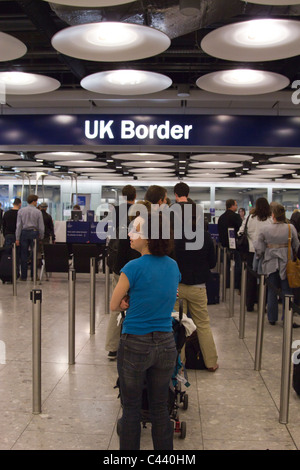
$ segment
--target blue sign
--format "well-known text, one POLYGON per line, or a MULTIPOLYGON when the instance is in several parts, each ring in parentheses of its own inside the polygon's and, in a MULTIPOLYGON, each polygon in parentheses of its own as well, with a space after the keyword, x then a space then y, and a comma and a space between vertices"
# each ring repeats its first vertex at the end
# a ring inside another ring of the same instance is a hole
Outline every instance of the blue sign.
POLYGON ((102 243, 100 244, 106 243, 106 237, 102 239, 99 238, 96 231, 97 229, 98 222, 91 222, 90 225, 90 243, 98 243, 96 244, 102 243))
POLYGON ((219 239, 218 226, 217 224, 209 224, 208 226, 208 230, 212 238, 212 239, 216 241, 216 243, 219 243, 219 239))
POLYGON ((192 146, 235 147, 259 147, 296 148, 300 147, 300 118, 295 116, 290 116, 202 115, 99 115, 92 115, 81 114, 77 115, 0 115, 0 146, 37 145, 98 145, 167 146, 173 145, 187 147, 192 146))
POLYGON ((88 243, 90 239, 90 224, 89 222, 79 221, 67 221, 67 230, 66 237, 67 243, 88 243))

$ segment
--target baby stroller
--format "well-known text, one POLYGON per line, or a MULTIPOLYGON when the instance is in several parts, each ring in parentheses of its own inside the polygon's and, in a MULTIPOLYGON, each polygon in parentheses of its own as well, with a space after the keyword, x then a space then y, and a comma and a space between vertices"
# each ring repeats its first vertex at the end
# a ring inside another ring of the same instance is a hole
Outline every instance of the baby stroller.
MULTIPOLYGON (((187 388, 189 385, 185 368, 181 362, 180 355, 181 350, 186 340, 186 331, 184 325, 182 324, 183 312, 182 302, 180 299, 179 304, 179 311, 177 315, 173 316, 172 320, 172 324, 175 341, 177 352, 177 358, 169 388, 168 406, 170 418, 174 423, 174 433, 179 435, 182 440, 186 437, 186 422, 179 419, 179 407, 182 402, 184 411, 188 408, 188 394, 184 391, 181 390, 181 383, 183 383, 187 388), (182 371, 184 375, 179 374, 182 371)), ((147 423, 151 423, 147 393, 147 388, 145 383, 142 396, 141 421, 144 428, 146 428, 147 423)), ((117 424, 117 434, 120 435, 120 419, 117 424)), ((115 388, 119 388, 119 378, 115 387, 115 388)), ((122 311, 122 317, 126 316, 122 311)))

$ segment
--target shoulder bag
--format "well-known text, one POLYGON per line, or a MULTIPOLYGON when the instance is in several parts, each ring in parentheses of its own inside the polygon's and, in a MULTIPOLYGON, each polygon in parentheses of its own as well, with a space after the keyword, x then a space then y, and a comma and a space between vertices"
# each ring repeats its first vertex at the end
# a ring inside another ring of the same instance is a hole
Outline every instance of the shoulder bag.
POLYGON ((286 269, 287 277, 290 289, 291 288, 296 288, 300 287, 300 261, 297 257, 295 261, 293 261, 291 253, 291 228, 289 223, 288 225, 289 229, 288 248, 288 259, 286 269))
POLYGON ((249 244, 247 232, 247 226, 250 215, 248 215, 244 229, 244 231, 241 235, 237 237, 236 243, 236 247, 239 252, 244 255, 248 253, 249 251, 249 244))

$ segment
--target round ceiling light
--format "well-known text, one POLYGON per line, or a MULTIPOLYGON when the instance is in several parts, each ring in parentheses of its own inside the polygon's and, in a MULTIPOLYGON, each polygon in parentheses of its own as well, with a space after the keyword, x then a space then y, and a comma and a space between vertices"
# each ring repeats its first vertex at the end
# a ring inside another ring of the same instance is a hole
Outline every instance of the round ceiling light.
POLYGON ((172 80, 166 76, 158 73, 136 70, 120 69, 122 70, 117 70, 102 72, 98 72, 88 76, 81 80, 81 86, 85 89, 96 93, 122 95, 131 95, 148 94, 158 92, 164 90, 172 85, 172 80))
POLYGON ((298 0, 242 0, 248 3, 252 3, 256 4, 267 5, 279 6, 288 5, 299 5, 300 3, 300 1, 298 0))
POLYGON ((112 155, 112 158, 116 160, 133 161, 145 161, 154 160, 156 161, 171 160, 174 158, 172 155, 162 154, 150 153, 146 153, 140 152, 142 153, 124 153, 112 155))
POLYGON ((156 168, 150 167, 148 168, 134 168, 130 169, 130 172, 135 173, 142 173, 149 174, 146 172, 156 173, 160 173, 158 174, 167 173, 173 173, 174 171, 173 169, 165 168, 163 170, 160 168, 156 168))
POLYGON ((2 32, 0 32, 0 42, 1 46, 0 53, 0 61, 7 61, 16 59, 21 57, 27 53, 27 47, 21 41, 10 35, 2 32))
POLYGON ((237 162, 248 161, 253 159, 253 157, 249 155, 233 154, 197 154, 199 155, 194 155, 190 157, 191 160, 196 161, 226 161, 237 162))
POLYGON ((295 56, 300 54, 300 21, 281 19, 256 19, 253 20, 230 24, 214 30, 206 35, 201 42, 201 48, 208 54, 215 57, 227 60, 244 61, 267 61, 287 58, 295 56))
POLYGON ((189 167, 190 166, 192 168, 213 168, 217 170, 217 169, 224 168, 235 168, 240 167, 243 165, 237 162, 235 163, 224 162, 220 161, 209 161, 207 162, 200 162, 190 163, 189 167))
POLYGON ((19 160, 21 159, 21 156, 16 154, 4 153, 0 152, 0 160, 2 161, 19 160))
POLYGON ((270 168, 260 167, 263 169, 259 169, 251 170, 250 169, 249 174, 257 175, 266 174, 271 174, 269 175, 275 174, 279 174, 280 177, 280 175, 289 174, 293 172, 293 170, 291 169, 286 169, 270 168))
POLYGON ((35 155, 35 158, 44 160, 49 161, 58 161, 81 160, 90 160, 97 157, 93 154, 92 153, 70 152, 62 152, 58 151, 56 152, 51 152, 39 153, 35 155))
POLYGON ((287 156, 280 156, 268 158, 270 162, 287 163, 295 164, 298 163, 300 164, 300 155, 291 155, 287 156))
POLYGON ((69 56, 85 60, 109 62, 137 60, 160 54, 168 48, 171 42, 168 36, 164 33, 155 29, 143 25, 115 22, 102 22, 98 23, 91 23, 72 26, 64 29, 55 34, 52 39, 52 45, 58 51, 69 56))
POLYGON ((145 160, 147 161, 139 162, 124 162, 121 164, 125 167, 132 167, 139 168, 137 167, 143 168, 146 170, 149 165, 153 167, 153 166, 157 168, 167 167, 174 166, 173 162, 161 161, 157 161, 145 160))
POLYGON ((60 161, 56 161, 55 164, 58 165, 64 166, 79 167, 100 167, 108 165, 104 162, 83 160, 70 160, 68 161, 62 160, 60 161))
POLYGON ((41 75, 22 72, 14 71, 9 72, 0 72, 0 84, 4 85, 7 94, 20 95, 45 93, 53 91, 60 87, 60 82, 57 80, 50 77, 41 75))
POLYGON ((44 0, 52 3, 70 6, 89 7, 102 7, 119 5, 131 3, 136 0, 44 0))
POLYGON ((282 75, 276 73, 250 69, 236 69, 234 70, 227 70, 209 73, 202 76, 196 81, 196 85, 200 88, 210 92, 223 94, 236 95, 253 95, 274 92, 282 89, 288 86, 290 82, 288 78, 282 75))

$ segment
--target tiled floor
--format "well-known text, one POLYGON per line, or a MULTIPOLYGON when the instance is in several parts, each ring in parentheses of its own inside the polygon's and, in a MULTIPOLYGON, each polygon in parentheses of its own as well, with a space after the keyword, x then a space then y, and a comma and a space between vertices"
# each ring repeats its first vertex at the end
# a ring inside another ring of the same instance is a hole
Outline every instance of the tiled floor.
MULTIPOLYGON (((116 423, 120 413, 120 403, 114 386, 117 378, 116 363, 108 360, 104 346, 105 334, 108 317, 104 308, 105 280, 103 274, 97 274, 96 317, 96 335, 90 335, 89 312, 89 275, 76 275, 76 363, 68 366, 68 286, 67 275, 53 274, 49 282, 45 281, 36 287, 42 290, 42 414, 32 414, 32 304, 30 300, 31 281, 17 284, 17 297, 12 297, 12 285, 0 285, 0 340, 4 342, 6 349, 6 363, 0 365, 0 450, 76 449, 118 450, 116 423)), ((282 325, 271 326, 265 321, 262 366, 261 371, 254 371, 254 358, 256 334, 257 312, 247 313, 244 339, 239 339, 239 296, 235 298, 235 316, 230 319, 226 304, 209 306, 211 323, 219 355, 219 369, 215 374, 204 371, 188 371, 190 386, 187 390, 189 401, 188 410, 180 410, 180 419, 187 423, 186 439, 174 438, 175 450, 258 449, 295 450, 300 448, 300 399, 291 388, 290 395, 289 418, 287 425, 279 423, 281 364, 282 325)), ((149 426, 142 430, 141 449, 152 449, 149 426)), ((300 339, 300 329, 293 329, 293 339, 300 339)))

